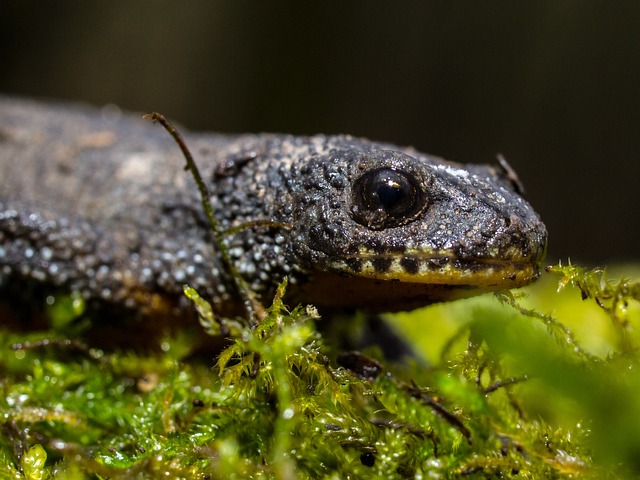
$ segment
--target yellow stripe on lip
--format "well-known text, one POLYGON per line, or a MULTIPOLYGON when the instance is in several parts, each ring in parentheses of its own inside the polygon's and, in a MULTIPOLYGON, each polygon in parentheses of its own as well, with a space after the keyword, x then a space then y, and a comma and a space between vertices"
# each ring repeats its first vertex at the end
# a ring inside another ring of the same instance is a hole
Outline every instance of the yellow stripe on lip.
POLYGON ((443 285, 463 285, 475 287, 487 291, 515 288, 528 284, 539 277, 539 264, 526 257, 506 260, 498 258, 481 258, 471 261, 460 261, 452 254, 448 256, 441 253, 436 256, 429 256, 412 254, 384 255, 377 255, 368 251, 368 254, 354 257, 354 261, 358 263, 358 269, 346 262, 342 262, 337 266, 339 270, 354 276, 384 281, 393 281, 405 283, 443 285), (385 260, 390 260, 389 267, 384 270, 375 264, 385 260))

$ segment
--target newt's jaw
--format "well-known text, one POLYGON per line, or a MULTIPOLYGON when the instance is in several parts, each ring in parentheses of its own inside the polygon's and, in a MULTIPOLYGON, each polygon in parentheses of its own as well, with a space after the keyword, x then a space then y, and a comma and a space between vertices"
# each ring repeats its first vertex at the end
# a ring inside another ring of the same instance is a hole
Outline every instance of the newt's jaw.
MULTIPOLYGON (((492 291, 485 286, 462 284, 413 283, 396 280, 382 280, 356 276, 346 277, 324 273, 319 273, 313 277, 312 281, 289 290, 292 300, 309 302, 325 310, 331 310, 357 307, 363 311, 371 313, 406 311, 425 306, 434 303, 465 298, 492 291)), ((509 289, 515 286, 507 286, 493 290, 509 289)))
POLYGON ((405 283, 472 286, 481 290, 492 291, 523 286, 537 279, 539 275, 540 265, 545 253, 546 243, 536 242, 534 237, 525 243, 526 252, 507 242, 500 242, 504 248, 485 249, 485 255, 470 255, 462 256, 451 250, 440 250, 412 248, 387 253, 377 252, 360 246, 358 253, 346 261, 334 264, 332 269, 351 275, 382 281, 397 281, 405 283))
POLYGON ((473 262, 464 262, 451 257, 420 259, 413 255, 386 259, 361 257, 357 261, 341 264, 335 273, 324 272, 311 276, 308 283, 300 286, 303 296, 319 306, 332 307, 346 307, 357 305, 364 310, 371 312, 398 311, 411 309, 437 302, 454 300, 484 293, 521 287, 536 280, 540 273, 540 261, 531 262, 530 257, 514 260, 477 259, 473 262), (332 305, 325 305, 328 298, 332 305), (384 265, 384 272, 379 266, 384 265))
POLYGON ((539 263, 533 263, 528 259, 513 260, 501 259, 476 259, 472 261, 458 260, 453 256, 445 256, 421 258, 420 256, 412 255, 395 258, 389 257, 360 257, 359 262, 344 263, 339 270, 346 274, 373 280, 420 284, 430 284, 472 287, 485 291, 492 291, 523 286, 537 279, 539 275, 539 263), (358 265, 357 270, 353 270, 354 263, 358 265), (384 270, 379 267, 385 266, 384 270))
POLYGON ((346 308, 356 306, 365 311, 376 313, 409 310, 437 302, 456 300, 490 292, 521 287, 536 280, 540 273, 540 257, 534 263, 529 259, 508 260, 480 259, 470 263, 445 257, 425 259, 420 262, 414 256, 394 258, 384 262, 386 270, 380 271, 380 258, 360 259, 356 262, 344 263, 333 272, 325 271, 310 275, 306 282, 291 287, 294 299, 307 301, 325 309, 346 308), (352 266, 357 266, 357 271, 353 270, 352 266))

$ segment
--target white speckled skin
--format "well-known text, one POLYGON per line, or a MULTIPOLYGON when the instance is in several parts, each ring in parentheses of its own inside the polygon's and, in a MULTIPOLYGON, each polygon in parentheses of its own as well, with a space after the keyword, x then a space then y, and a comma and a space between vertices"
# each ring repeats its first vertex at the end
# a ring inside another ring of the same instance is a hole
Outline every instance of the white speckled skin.
MULTIPOLYGON (((224 228, 240 228, 227 237, 232 258, 253 289, 268 297, 286 274, 291 279, 291 301, 313 302, 324 308, 363 307, 375 311, 404 309, 494 289, 516 287, 535 279, 546 246, 546 230, 534 210, 515 191, 499 167, 462 166, 404 148, 341 136, 238 135, 184 134, 205 179, 211 179, 212 202, 224 228), (415 178, 424 198, 412 216, 383 229, 367 226, 368 213, 355 201, 354 181, 368 171, 382 168, 403 171, 415 178), (332 291, 332 284, 343 291, 358 291, 345 295, 332 291)), ((161 128, 130 114, 120 116, 89 107, 50 104, 0 97, 0 273, 5 283, 22 279, 81 292, 86 297, 134 308, 153 309, 157 299, 170 299, 179 310, 182 285, 188 282, 226 314, 238 309, 211 238, 193 180, 183 171, 184 161, 172 139, 161 128)))

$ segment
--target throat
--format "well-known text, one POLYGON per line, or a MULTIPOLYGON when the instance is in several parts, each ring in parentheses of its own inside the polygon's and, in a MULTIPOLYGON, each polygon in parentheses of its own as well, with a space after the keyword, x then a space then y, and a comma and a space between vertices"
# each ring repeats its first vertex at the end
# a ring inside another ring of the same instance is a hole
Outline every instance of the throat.
POLYGON ((396 280, 385 280, 355 276, 344 276, 337 274, 321 273, 315 275, 302 285, 291 286, 288 295, 293 303, 309 303, 317 306, 322 310, 342 309, 357 307, 363 311, 372 313, 402 311, 418 308, 432 303, 470 297, 484 292, 479 287, 470 285, 461 285, 413 283, 407 283, 396 280))

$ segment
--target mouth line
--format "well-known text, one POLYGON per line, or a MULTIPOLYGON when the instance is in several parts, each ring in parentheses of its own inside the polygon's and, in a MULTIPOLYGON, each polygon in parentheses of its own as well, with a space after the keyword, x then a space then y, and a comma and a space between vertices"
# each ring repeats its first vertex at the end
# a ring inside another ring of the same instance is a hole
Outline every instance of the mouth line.
POLYGON ((392 259, 403 257, 407 257, 422 261, 459 261, 477 263, 508 263, 512 262, 519 263, 530 263, 540 256, 543 249, 531 248, 527 248, 528 254, 523 254, 523 249, 513 244, 500 247, 492 247, 485 245, 477 248, 477 250, 484 250, 484 253, 477 254, 465 252, 465 248, 456 249, 446 248, 441 249, 424 247, 425 248, 415 247, 386 251, 377 251, 371 248, 363 247, 349 256, 355 260, 392 259))
POLYGON ((380 281, 418 284, 465 285, 494 290, 514 288, 528 284, 538 278, 540 269, 540 261, 532 260, 538 256, 514 258, 492 257, 465 258, 451 254, 428 255, 412 252, 406 253, 374 255, 370 253, 355 255, 338 267, 339 270, 352 276, 380 281))
POLYGON ((412 274, 404 272, 377 272, 370 266, 363 266, 358 273, 352 270, 336 268, 331 271, 325 271, 311 276, 309 283, 301 287, 307 301, 320 306, 330 298, 330 306, 355 306, 369 312, 385 312, 409 310, 440 301, 449 301, 485 293, 525 286, 538 278, 540 270, 538 264, 510 265, 506 263, 502 266, 478 268, 474 270, 454 269, 449 265, 435 271, 419 272, 412 274))
POLYGON ((531 256, 510 257, 472 256, 461 256, 455 253, 439 254, 423 254, 415 252, 410 253, 406 252, 401 253, 399 252, 396 254, 357 254, 349 257, 350 260, 354 260, 369 261, 377 259, 384 260, 394 260, 400 258, 409 258, 425 262, 435 262, 450 263, 455 262, 485 264, 512 263, 532 263, 531 256))

